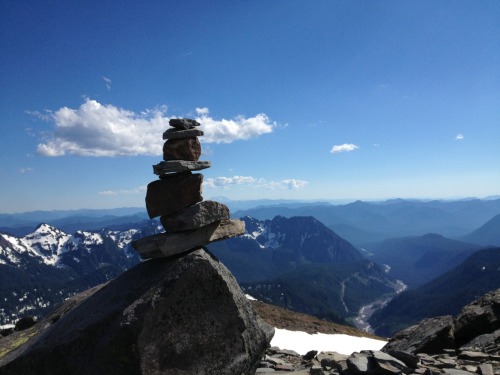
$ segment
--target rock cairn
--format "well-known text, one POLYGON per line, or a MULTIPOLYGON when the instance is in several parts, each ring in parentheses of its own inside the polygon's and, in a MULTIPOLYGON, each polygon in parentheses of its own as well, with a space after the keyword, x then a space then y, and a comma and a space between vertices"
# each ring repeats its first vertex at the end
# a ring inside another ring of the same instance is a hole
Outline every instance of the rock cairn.
POLYGON ((150 218, 159 217, 166 232, 151 236, 132 242, 132 246, 139 252, 144 259, 151 258, 167 257, 193 250, 212 242, 244 234, 245 229, 244 222, 237 220, 231 220, 228 207, 221 203, 208 200, 203 202, 202 191, 203 174, 193 172, 211 167, 210 161, 200 161, 201 145, 198 137, 203 136, 203 131, 199 130, 199 123, 191 119, 171 119, 169 123, 170 127, 163 134, 164 143, 163 150, 163 161, 153 167, 153 173, 160 177, 147 185, 146 204, 147 211, 150 218))

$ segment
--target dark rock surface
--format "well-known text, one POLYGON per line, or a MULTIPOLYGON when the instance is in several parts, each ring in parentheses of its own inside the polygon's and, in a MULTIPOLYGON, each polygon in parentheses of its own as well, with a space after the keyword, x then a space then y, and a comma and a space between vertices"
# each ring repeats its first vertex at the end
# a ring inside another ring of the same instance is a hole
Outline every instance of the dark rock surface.
POLYGON ((201 146, 200 142, 197 137, 189 137, 191 138, 170 139, 165 142, 163 148, 163 158, 165 161, 172 160, 177 160, 198 161, 201 154, 201 146))
POLYGON ((194 127, 200 126, 200 123, 195 120, 191 119, 183 118, 180 118, 176 119, 170 119, 169 121, 169 125, 178 129, 190 129, 194 127))
POLYGON ((57 311, 26 331, 18 332, 0 340, 0 374, 229 374, 253 374, 273 334, 273 329, 258 318, 231 274, 217 259, 202 248, 182 257, 146 261, 126 272, 116 279, 101 287, 89 292, 81 301, 70 300, 57 311))
POLYGON ((492 333, 500 328, 500 289, 486 294, 481 298, 464 307, 456 318, 455 327, 455 338, 459 346, 470 341, 479 335, 492 333))
POLYGON ((146 198, 146 206, 149 217, 152 218, 173 213, 203 200, 201 193, 202 190, 203 174, 193 174, 190 172, 183 172, 167 175, 164 179, 156 180, 148 184, 146 198))

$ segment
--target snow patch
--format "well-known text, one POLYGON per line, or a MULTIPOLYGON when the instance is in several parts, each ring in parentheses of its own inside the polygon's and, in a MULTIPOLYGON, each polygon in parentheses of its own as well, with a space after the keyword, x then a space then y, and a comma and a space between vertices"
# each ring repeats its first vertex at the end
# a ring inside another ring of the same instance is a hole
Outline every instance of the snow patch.
POLYGON ((302 355, 312 350, 323 351, 334 351, 341 354, 350 355, 354 352, 359 352, 363 350, 372 350, 379 351, 388 341, 374 339, 363 337, 358 337, 342 334, 326 334, 320 333, 314 334, 310 334, 300 331, 291 331, 284 329, 275 328, 275 334, 271 342, 271 346, 276 346, 282 349, 286 349, 293 350, 302 355))

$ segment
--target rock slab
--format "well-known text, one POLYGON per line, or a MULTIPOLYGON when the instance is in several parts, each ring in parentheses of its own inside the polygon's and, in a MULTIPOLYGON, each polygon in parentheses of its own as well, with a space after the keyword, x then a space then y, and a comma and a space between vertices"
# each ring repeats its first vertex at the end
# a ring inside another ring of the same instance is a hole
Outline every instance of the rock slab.
POLYGON ((216 258, 202 248, 182 257, 149 260, 138 265, 102 287, 74 306, 60 309, 30 329, 25 343, 0 358, 0 374, 162 374, 181 375, 212 374, 229 375, 254 373, 274 333, 274 329, 259 319, 232 275, 216 258))
POLYGON ((224 220, 222 221, 213 223, 194 230, 175 233, 163 233, 143 238, 132 242, 133 248, 138 251, 143 259, 162 257, 169 257, 186 252, 209 243, 241 235, 245 233, 245 226, 243 221, 237 220, 224 220))

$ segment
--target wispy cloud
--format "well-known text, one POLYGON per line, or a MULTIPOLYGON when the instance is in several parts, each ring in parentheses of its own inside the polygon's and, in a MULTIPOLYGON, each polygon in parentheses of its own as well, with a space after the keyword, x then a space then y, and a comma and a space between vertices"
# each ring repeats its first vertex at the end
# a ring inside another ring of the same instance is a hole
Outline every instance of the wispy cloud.
POLYGON ((31 167, 25 167, 27 168, 23 168, 19 169, 19 173, 24 174, 33 172, 35 170, 31 167))
POLYGON ((102 79, 104 80, 106 88, 109 91, 111 91, 112 81, 110 78, 103 76, 102 79))
POLYGON ((267 181, 263 178, 257 178, 250 176, 234 176, 230 177, 221 177, 205 179, 203 186, 206 188, 221 189, 228 190, 233 185, 244 185, 273 190, 278 189, 296 190, 304 188, 308 183, 307 181, 295 179, 285 179, 278 181, 267 181))
POLYGON ((461 134, 457 134, 455 138, 456 141, 460 141, 464 139, 464 136, 461 134))
POLYGON ((99 195, 106 196, 112 196, 128 194, 142 194, 147 191, 147 187, 145 186, 141 186, 134 188, 130 189, 110 190, 98 192, 99 195))
POLYGON ((357 145, 353 144, 342 144, 340 145, 335 145, 331 148, 330 152, 332 153, 336 153, 347 152, 353 151, 359 148, 357 145))
MULTIPOLYGON (((54 123, 54 128, 52 132, 43 135, 42 141, 37 148, 38 154, 45 156, 62 156, 67 154, 82 156, 108 157, 146 155, 161 155, 163 143, 162 134, 169 126, 170 117, 166 115, 167 107, 163 106, 138 113, 111 105, 103 105, 95 100, 88 99, 77 109, 63 107, 53 112, 48 111, 43 114, 39 112, 31 112, 37 117, 54 123)), ((254 117, 247 118, 239 116, 232 120, 216 120, 209 116, 209 108, 197 108, 198 119, 205 134, 200 140, 205 143, 229 143, 239 140, 245 140, 272 132, 275 124, 271 122, 265 114, 259 114, 254 117)))

